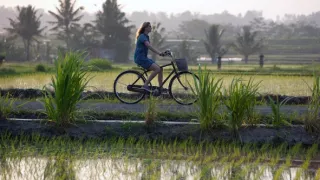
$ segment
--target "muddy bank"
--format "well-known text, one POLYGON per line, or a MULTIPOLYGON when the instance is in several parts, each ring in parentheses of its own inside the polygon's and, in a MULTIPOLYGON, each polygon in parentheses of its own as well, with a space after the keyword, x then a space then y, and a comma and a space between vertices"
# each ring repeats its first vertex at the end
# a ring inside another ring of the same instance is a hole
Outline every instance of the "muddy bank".
MULTIPOLYGON (((9 93, 11 97, 16 98, 24 99, 37 98, 44 97, 44 91, 37 89, 0 89, 0 93, 2 97, 8 93, 9 93)), ((278 96, 280 102, 287 98, 291 98, 285 103, 289 105, 308 104, 310 97, 308 96, 294 96, 278 95, 268 94, 266 95, 259 96, 255 99, 258 101, 262 101, 269 102, 268 96, 270 96, 275 102, 278 96)), ((82 94, 82 99, 86 100, 91 99, 106 99, 106 98, 110 99, 114 99, 116 98, 113 92, 102 91, 98 91, 90 92, 92 91, 87 91, 82 94)), ((164 99, 168 99, 172 98, 168 94, 164 94, 162 95, 164 99)), ((54 93, 50 93, 53 95, 54 97, 54 93)))
MULTIPOLYGON (((127 138, 132 136, 138 138, 142 137, 148 140, 154 140, 156 139, 168 141, 172 141, 176 139, 181 140, 186 140, 191 138, 197 142, 205 140, 212 142, 218 140, 232 141, 235 139, 229 131, 224 129, 217 129, 210 132, 201 132, 199 125, 195 124, 189 124, 185 125, 179 124, 174 125, 170 124, 158 123, 151 127, 147 127, 146 125, 139 123, 122 123, 118 122, 108 123, 97 123, 99 122, 82 123, 63 129, 59 129, 49 123, 37 121, 14 121, 0 120, 0 133, 11 133, 13 136, 39 134, 44 137, 49 137, 65 136, 74 139, 78 139, 97 138, 102 139, 116 137, 120 137, 127 138)), ((312 135, 307 133, 302 126, 297 126, 293 127, 274 128, 268 127, 248 127, 239 129, 241 138, 244 143, 270 143, 277 144, 287 142, 289 145, 293 145, 297 143, 301 143, 308 146, 320 142, 318 137, 312 135)))

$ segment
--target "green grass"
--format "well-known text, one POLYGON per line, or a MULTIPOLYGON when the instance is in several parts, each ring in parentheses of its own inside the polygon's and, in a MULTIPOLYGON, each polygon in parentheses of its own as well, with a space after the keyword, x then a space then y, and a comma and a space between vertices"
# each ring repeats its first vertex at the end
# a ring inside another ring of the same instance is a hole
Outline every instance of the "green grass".
POLYGON ((157 179, 161 176, 166 179, 171 178, 213 179, 248 179, 248 176, 254 176, 259 179, 269 173, 268 178, 271 179, 282 176, 289 176, 291 168, 296 167, 298 171, 297 175, 291 174, 294 178, 299 176, 303 179, 311 179, 318 175, 311 172, 308 166, 312 160, 316 160, 319 154, 318 150, 318 145, 315 144, 311 147, 301 147, 301 143, 291 147, 286 144, 282 144, 275 146, 268 144, 248 144, 242 145, 235 142, 225 142, 221 141, 196 143, 191 139, 183 141, 148 140, 143 138, 130 137, 126 139, 122 138, 92 139, 82 140, 84 139, 73 139, 66 137, 56 137, 49 139, 36 134, 29 136, 14 137, 9 134, 5 133, 1 137, 0 145, 1 151, 1 157, 0 161, 1 165, 0 175, 1 179, 7 178, 12 179, 24 178, 31 179, 107 179, 129 178, 138 179, 157 179), (302 160, 302 163, 296 164, 292 163, 292 160, 302 160))
POLYGON ((54 65, 46 62, 32 62, 14 63, 9 63, 5 62, 2 66, 1 65, 0 72, 2 68, 9 68, 13 69, 18 73, 29 73, 36 72, 36 68, 40 63, 52 72, 53 72, 54 65))

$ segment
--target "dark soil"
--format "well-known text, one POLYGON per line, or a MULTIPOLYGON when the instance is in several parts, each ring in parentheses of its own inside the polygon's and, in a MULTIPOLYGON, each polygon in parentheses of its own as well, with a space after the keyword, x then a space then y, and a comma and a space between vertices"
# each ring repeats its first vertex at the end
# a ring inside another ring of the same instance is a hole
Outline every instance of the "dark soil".
MULTIPOLYGON (((201 132, 199 125, 191 125, 193 124, 183 125, 179 124, 177 125, 158 123, 149 128, 145 124, 137 123, 100 123, 96 122, 86 123, 79 123, 76 125, 65 128, 58 128, 48 122, 32 121, 14 121, 0 120, 0 133, 9 133, 13 136, 39 134, 44 137, 52 137, 63 136, 75 139, 80 139, 95 138, 102 139, 116 137, 124 137, 122 138, 134 137, 138 138, 142 137, 148 140, 152 140, 159 139, 167 141, 180 140, 186 140, 191 138, 197 142, 206 140, 211 142, 216 140, 233 141, 236 139, 228 130, 222 129, 217 129, 210 132, 201 132)), ((268 127, 251 127, 241 128, 239 132, 241 139, 243 143, 269 143, 278 144, 286 142, 290 145, 293 145, 297 143, 301 143, 307 146, 320 142, 318 137, 307 133, 302 126, 297 126, 293 127, 274 128, 268 127)))
MULTIPOLYGON (((9 93, 11 97, 23 99, 37 98, 44 97, 45 92, 41 90, 37 89, 0 89, 0 94, 3 96, 9 93)), ((310 97, 308 96, 296 96, 298 97, 293 96, 279 95, 267 94, 265 95, 256 97, 257 101, 260 101, 269 102, 269 100, 268 96, 270 96, 275 102, 278 96, 279 100, 279 102, 280 102, 287 98, 291 98, 287 101, 286 105, 290 105, 307 104, 309 101, 310 97)), ((101 91, 93 91, 95 92, 87 91, 89 92, 84 92, 82 95, 82 99, 86 100, 91 99, 104 99, 106 98, 111 99, 115 99, 115 96, 113 92, 101 91)), ((162 95, 164 99, 168 99, 172 98, 167 94, 163 94, 165 95, 162 95)), ((54 97, 54 93, 50 93, 53 95, 54 97)))

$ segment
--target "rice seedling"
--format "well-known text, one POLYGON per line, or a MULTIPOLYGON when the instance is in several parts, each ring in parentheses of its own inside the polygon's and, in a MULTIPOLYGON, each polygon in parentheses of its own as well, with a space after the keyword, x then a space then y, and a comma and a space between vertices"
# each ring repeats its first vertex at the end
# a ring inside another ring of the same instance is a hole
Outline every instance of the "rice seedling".
POLYGON ((52 78, 51 86, 53 87, 55 94, 54 98, 50 93, 45 93, 45 97, 43 101, 45 106, 46 114, 51 121, 55 122, 57 126, 63 127, 67 126, 75 121, 77 111, 76 108, 77 103, 80 101, 81 95, 86 87, 89 81, 85 70, 83 65, 84 61, 83 57, 83 53, 69 52, 64 56, 60 53, 58 58, 55 62, 55 78, 56 79, 52 78))
MULTIPOLYGON (((96 139, 81 140, 73 139, 67 137, 43 138, 36 134, 30 137, 22 136, 17 138, 5 133, 1 136, 0 147, 0 152, 1 156, 4 161, 0 161, 2 167, 7 168, 0 171, 0 177, 2 180, 5 174, 8 177, 32 177, 31 179, 39 179, 38 177, 49 179, 99 179, 104 178, 141 179, 141 176, 148 179, 169 178, 174 174, 177 176, 193 179, 198 179, 201 177, 205 179, 211 179, 215 178, 220 179, 226 178, 241 179, 257 179, 261 178, 276 179, 279 177, 285 178, 289 176, 290 162, 297 157, 289 155, 292 150, 284 151, 284 149, 289 147, 285 144, 278 146, 265 145, 263 151, 260 147, 252 145, 245 147, 238 143, 218 142, 203 142, 199 144, 195 144, 189 140, 181 142, 177 140, 168 142, 157 140, 155 145, 154 140, 139 139, 132 137, 126 139, 122 138, 113 138, 100 140, 96 139), (263 163, 266 159, 263 155, 263 153, 279 163, 263 163), (286 162, 276 161, 280 157, 286 157, 286 162), (251 160, 247 156, 248 148, 251 148, 251 160), (234 150, 238 151, 235 156, 231 157, 234 150), (206 159, 211 156, 216 157, 210 161, 206 159), (193 147, 188 145, 193 143, 193 147), (177 156, 179 151, 181 155, 177 156), (187 149, 185 154, 184 148, 187 149)), ((318 152, 315 150, 317 146, 315 144, 312 148, 305 148, 309 158, 300 166, 297 176, 307 180, 316 177, 316 175, 308 174, 308 165, 318 152)), ((300 149, 298 154, 303 151, 300 149)))
POLYGON ((312 147, 307 150, 306 157, 308 158, 312 158, 317 154, 318 150, 318 144, 313 144, 312 147))
POLYGON ((285 165, 288 167, 290 167, 292 163, 291 160, 292 162, 292 158, 290 154, 288 154, 285 161, 285 165))
POLYGON ((280 165, 280 169, 279 167, 275 173, 274 177, 272 178, 275 180, 279 180, 283 179, 283 173, 286 168, 285 164, 284 166, 283 164, 281 167, 280 165))
POLYGON ((251 115, 253 111, 253 109, 255 105, 256 97, 258 93, 259 85, 261 83, 256 83, 254 84, 252 79, 250 78, 247 84, 243 83, 243 80, 240 78, 234 78, 232 81, 230 86, 228 90, 225 90, 225 94, 228 98, 224 101, 224 103, 229 111, 229 117, 227 123, 227 124, 233 135, 239 137, 238 130, 240 127, 246 120, 248 114, 251 115))

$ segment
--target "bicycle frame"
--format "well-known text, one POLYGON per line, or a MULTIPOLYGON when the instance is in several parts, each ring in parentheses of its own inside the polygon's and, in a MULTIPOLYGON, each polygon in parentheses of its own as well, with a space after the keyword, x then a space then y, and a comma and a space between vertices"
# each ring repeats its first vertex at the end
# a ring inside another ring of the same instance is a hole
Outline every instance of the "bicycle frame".
MULTIPOLYGON (((161 86, 151 86, 151 88, 152 90, 156 88, 162 88, 164 84, 168 81, 173 74, 178 74, 178 72, 175 66, 174 67, 174 63, 173 61, 175 60, 172 60, 171 63, 165 64, 166 65, 161 65, 160 68, 163 69, 164 67, 171 66, 173 67, 173 69, 167 77, 166 77, 161 86)), ((130 91, 141 92, 138 90, 133 89, 135 88, 139 88, 142 86, 140 85, 135 85, 135 84, 138 80, 144 76, 144 73, 148 78, 148 74, 147 73, 151 70, 144 70, 144 72, 139 76, 135 82, 133 82, 133 84, 128 86, 128 90, 130 91)), ((179 81, 181 80, 179 79, 178 79, 179 81)))

